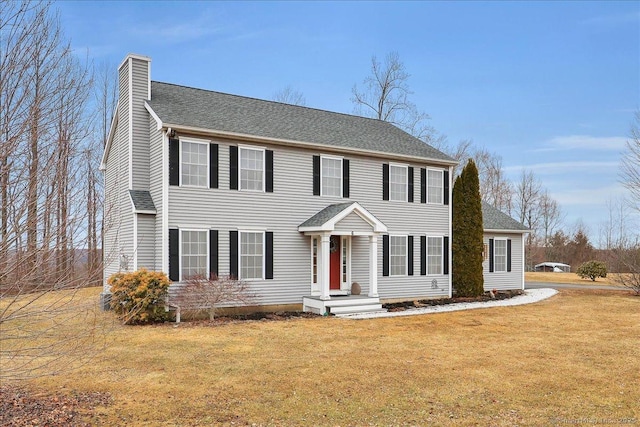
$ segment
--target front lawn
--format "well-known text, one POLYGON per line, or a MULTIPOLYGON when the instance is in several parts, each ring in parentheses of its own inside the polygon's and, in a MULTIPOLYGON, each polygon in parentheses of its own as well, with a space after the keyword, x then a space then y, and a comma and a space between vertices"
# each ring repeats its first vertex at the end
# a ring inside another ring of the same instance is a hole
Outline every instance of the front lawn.
MULTIPOLYGON (((529 305, 370 320, 354 320, 326 317, 268 321, 237 321, 213 326, 203 323, 150 326, 118 326, 110 334, 106 350, 92 363, 72 373, 35 380, 25 385, 37 393, 72 396, 91 392, 110 397, 103 406, 98 405, 87 420, 96 425, 448 425, 548 425, 557 420, 632 420, 640 424, 640 357, 640 298, 625 292, 563 290, 551 299, 529 305)), ((100 314, 109 320, 112 313, 100 314)))

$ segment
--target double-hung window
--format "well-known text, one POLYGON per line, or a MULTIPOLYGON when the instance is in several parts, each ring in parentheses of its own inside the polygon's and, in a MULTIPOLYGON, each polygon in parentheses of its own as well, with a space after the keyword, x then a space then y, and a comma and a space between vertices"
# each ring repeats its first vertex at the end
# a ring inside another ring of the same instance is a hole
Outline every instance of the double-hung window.
POLYGON ((203 187, 207 187, 209 179, 208 167, 209 151, 209 144, 204 142, 199 142, 181 139, 180 167, 181 172, 180 176, 181 180, 181 185, 203 187))
POLYGON ((396 201, 407 201, 408 188, 408 170, 407 166, 403 166, 389 165, 389 199, 396 201))
POLYGON ((389 236, 389 251, 390 273, 391 276, 401 276, 407 274, 407 236, 389 236))
POLYGON ((507 239, 494 239, 494 272, 507 272, 507 239))
POLYGON ((342 197, 342 192, 343 186, 342 181, 343 173, 342 169, 343 163, 341 158, 326 157, 322 156, 321 161, 322 183, 321 188, 323 196, 329 196, 342 197))
POLYGON ((264 279, 264 232, 240 232, 240 279, 246 280, 257 279, 264 279))
POLYGON ((259 191, 264 191, 264 157, 265 151, 262 149, 257 149, 242 147, 240 147, 239 152, 240 162, 239 166, 240 180, 240 190, 259 191))
POLYGON ((442 274, 443 258, 443 241, 442 237, 427 237, 427 275, 438 275, 442 274))
POLYGON ((427 178, 428 183, 427 188, 427 202, 433 204, 443 204, 443 170, 435 170, 427 169, 427 178))
POLYGON ((207 263, 208 257, 208 231, 202 230, 181 230, 181 251, 180 274, 182 280, 187 280, 194 277, 208 277, 208 267, 207 263))

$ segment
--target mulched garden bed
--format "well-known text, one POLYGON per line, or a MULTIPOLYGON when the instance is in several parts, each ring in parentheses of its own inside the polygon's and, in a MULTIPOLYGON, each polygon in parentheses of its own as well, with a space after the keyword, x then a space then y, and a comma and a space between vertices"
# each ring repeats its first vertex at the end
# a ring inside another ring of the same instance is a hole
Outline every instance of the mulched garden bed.
POLYGON ((467 302, 484 302, 508 299, 519 295, 523 295, 525 291, 519 290, 508 290, 495 292, 493 298, 488 291, 482 295, 477 297, 458 297, 435 299, 426 299, 415 301, 407 301, 383 304, 383 308, 386 308, 389 312, 403 311, 407 309, 429 306, 435 306, 467 302))
POLYGON ((39 393, 34 393, 25 388, 13 384, 0 386, 0 426, 48 426, 52 427, 63 426, 83 427, 93 425, 85 420, 92 414, 97 406, 106 406, 112 403, 112 396, 108 393, 100 393, 96 392, 86 393, 75 392, 68 396, 64 395, 47 395, 39 393))
POLYGON ((207 319, 191 320, 190 319, 182 321, 179 325, 183 327, 196 326, 208 326, 220 324, 227 324, 239 322, 254 321, 278 321, 302 318, 315 318, 320 316, 312 312, 292 311, 279 311, 277 312, 259 312, 242 314, 217 316, 212 320, 207 319))

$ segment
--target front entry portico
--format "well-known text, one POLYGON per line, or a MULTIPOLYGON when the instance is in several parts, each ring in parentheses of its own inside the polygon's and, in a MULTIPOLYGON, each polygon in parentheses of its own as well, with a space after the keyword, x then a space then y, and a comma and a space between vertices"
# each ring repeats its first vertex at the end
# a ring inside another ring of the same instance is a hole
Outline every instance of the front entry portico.
POLYGON ((377 283, 378 259, 378 236, 387 232, 387 227, 357 202, 329 205, 299 226, 298 230, 310 238, 311 261, 312 265, 310 291, 311 295, 315 300, 326 301, 331 300, 332 295, 349 295, 352 283, 351 276, 351 261, 353 256, 368 259, 369 269, 367 288, 367 297, 378 299, 377 283), (359 252, 353 253, 356 241, 359 252), (362 251, 363 246, 367 248, 367 253, 362 251), (367 245, 362 245, 364 238, 367 245))

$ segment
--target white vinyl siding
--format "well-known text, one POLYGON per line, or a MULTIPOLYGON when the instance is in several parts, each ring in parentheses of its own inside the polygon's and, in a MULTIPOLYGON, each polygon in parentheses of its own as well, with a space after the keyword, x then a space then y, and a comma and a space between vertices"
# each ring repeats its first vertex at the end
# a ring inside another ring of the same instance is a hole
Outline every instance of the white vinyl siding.
POLYGON ((428 169, 427 172, 428 181, 427 188, 427 202, 431 204, 443 204, 443 170, 436 170, 428 169))
POLYGON ((321 195, 326 196, 342 197, 342 159, 338 158, 324 157, 324 155, 321 159, 321 195))
POLYGON ((389 199, 393 201, 408 201, 408 181, 407 177, 408 173, 408 168, 404 166, 389 165, 389 199))
POLYGON ((208 232, 204 230, 181 230, 180 255, 181 260, 180 265, 181 280, 185 280, 197 276, 207 276, 208 244, 208 232))
POLYGON ((443 241, 442 237, 427 237, 427 275, 442 275, 443 255, 443 241))
POLYGON ((390 276, 403 276, 407 274, 407 236, 390 236, 389 241, 389 246, 390 276))
POLYGON ((240 279, 247 280, 264 278, 264 232, 240 232, 240 279))
MULTIPOLYGON (((312 196, 313 169, 309 165, 310 156, 318 151, 294 147, 268 146, 259 148, 278 150, 274 160, 274 182, 281 182, 277 192, 267 194, 249 191, 211 191, 207 188, 168 186, 169 200, 169 216, 167 228, 193 229, 199 227, 219 230, 219 275, 228 275, 230 271, 230 246, 228 230, 273 231, 275 236, 273 252, 274 262, 274 280, 250 280, 250 290, 256 294, 256 305, 285 304, 300 304, 302 297, 310 295, 313 266, 311 238, 296 230, 299 225, 332 203, 332 198, 312 196)), ((351 196, 386 225, 392 235, 415 235, 442 236, 448 233, 449 206, 382 201, 383 175, 380 171, 384 160, 361 155, 350 155, 350 168, 351 196)), ((381 235, 378 239, 378 291, 381 298, 432 298, 448 296, 450 276, 430 276, 427 284, 424 276, 383 276, 383 245, 381 235), (438 279, 438 288, 431 288, 431 280, 438 279)), ((366 295, 369 285, 370 236, 366 235, 353 235, 350 242, 351 263, 349 283, 358 282, 366 295)), ((219 184, 222 189, 230 187, 229 146, 236 142, 217 139, 211 142, 219 144, 219 184)), ((336 224, 336 231, 344 235, 352 231, 371 232, 371 226, 354 213, 336 224)), ((412 162, 414 168, 426 168, 431 165, 412 162)), ((318 240, 318 257, 320 254, 320 245, 318 240)))
POLYGON ((494 239, 494 272, 507 272, 507 239, 494 239))
POLYGON ((208 170, 209 144, 205 143, 181 140, 180 165, 181 175, 181 185, 187 186, 204 187, 208 187, 208 170))
POLYGON ((240 162, 239 166, 240 180, 240 190, 259 191, 264 191, 264 155, 265 153, 263 149, 256 149, 240 147, 239 152, 240 162))

